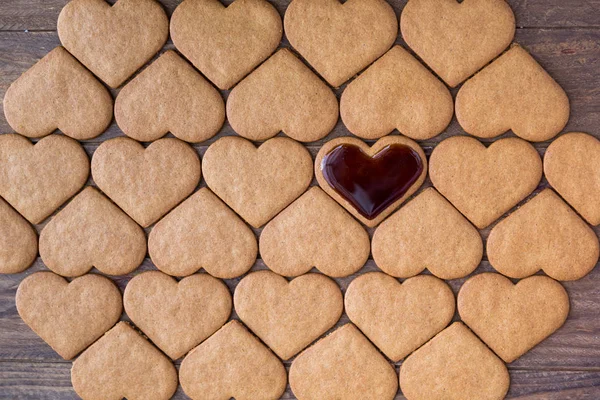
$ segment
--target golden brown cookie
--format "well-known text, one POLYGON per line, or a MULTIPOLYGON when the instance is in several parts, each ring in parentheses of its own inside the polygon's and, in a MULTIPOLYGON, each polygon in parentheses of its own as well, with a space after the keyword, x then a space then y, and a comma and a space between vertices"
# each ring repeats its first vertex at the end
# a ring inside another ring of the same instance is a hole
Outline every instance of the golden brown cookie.
POLYGON ((79 191, 87 181, 89 173, 89 160, 85 151, 76 141, 61 135, 51 135, 40 140, 34 144, 24 137, 14 134, 2 134, 0 138, 0 195, 31 223, 38 224, 44 220, 66 201, 79 191))
POLYGON ((58 129, 66 135, 79 140, 91 139, 101 134, 111 122, 113 113, 113 101, 111 95, 98 80, 62 47, 57 47, 44 57, 12 83, 6 92, 3 104, 6 120, 15 131, 23 135, 36 138, 48 135, 58 129))
POLYGON ((85 274, 93 267, 108 275, 122 275, 132 272, 141 264, 146 254, 146 238, 142 229, 107 198, 92 187, 87 187, 46 224, 40 235, 39 244, 40 255, 45 265, 54 272, 64 276, 77 276, 85 274))
POLYGON ((500 400, 504 398, 509 388, 510 380, 509 374, 504 363, 461 322, 456 322, 439 334, 424 346, 417 350, 405 360, 400 369, 400 387, 407 400, 500 400))
POLYGON ((337 122, 339 114, 337 99, 332 90, 288 49, 281 49, 253 72, 230 92, 227 102, 227 110, 228 120, 234 130, 242 136, 251 140, 267 140, 282 131, 291 138, 304 142, 315 141, 324 137, 333 129, 337 122))
POLYGON ((93 73, 111 87, 116 88, 132 75, 158 52, 167 41, 169 21, 166 14, 159 3, 153 0, 118 0, 113 6, 103 0, 72 0, 62 10, 58 18, 57 31, 63 46, 93 73))
POLYGON ((258 246, 254 234, 237 215, 233 212, 207 188, 202 188, 177 207, 155 225, 149 236, 148 245, 150 257, 159 270, 174 276, 188 276, 202 268, 213 276, 224 279, 231 279, 239 276, 250 270, 256 259, 258 246))
POLYGON ((117 287, 108 279, 99 275, 91 274, 77 278, 70 282, 61 277, 50 272, 38 272, 27 277, 20 284, 16 294, 16 306, 19 314, 25 323, 64 359, 70 360, 93 343, 114 325, 120 318, 122 311, 121 293, 117 287))
POLYGON ((377 350, 360 332, 353 324, 346 324, 328 336, 322 339, 299 355, 293 362, 289 373, 290 387, 298 400, 333 400, 337 399, 352 400, 390 400, 394 398, 398 388, 397 376, 394 369, 377 350))
POLYGON ((172 50, 166 52, 121 89, 115 102, 115 119, 120 129, 131 138, 144 142, 156 140, 170 132, 179 139, 196 143, 204 141, 215 135, 223 125, 225 114, 224 102, 219 92, 208 82, 189 64, 172 50))
POLYGON ((31 225, 8 204, 0 198, 0 274, 12 274, 21 272, 27 269, 34 261, 37 255, 38 246, 37 239, 37 234, 31 225))
POLYGON ((257 399, 272 400, 279 399, 285 390, 287 378, 284 366, 271 351, 262 344, 238 321, 231 321, 203 343, 190 352, 182 362, 180 370, 180 380, 184 391, 191 399, 220 399, 253 400, 257 399))
POLYGON ((600 142, 593 136, 583 133, 568 133, 555 140, 546 150, 544 158, 544 172, 547 179, 554 189, 584 218, 591 224, 595 226, 600 225, 600 174, 600 142))
POLYGON ((536 149, 526 141, 516 138, 509 138, 498 140, 487 147, 476 139, 465 136, 457 136, 446 139, 435 147, 429 161, 429 172, 431 181, 437 190, 443 195, 478 228, 482 229, 488 226, 524 199, 536 189, 542 177, 542 161, 536 149))
POLYGON ((338 87, 377 59, 391 47, 398 35, 398 21, 392 8, 385 0, 348 0, 342 4, 339 0, 293 0, 287 8, 284 21, 286 35, 290 43, 331 86, 338 87))
POLYGON ((234 295, 235 310, 242 321, 282 359, 287 361, 336 324, 343 312, 343 299, 341 291, 334 281, 322 275, 313 273, 300 276, 289 282, 284 278, 270 271, 258 271, 248 275, 237 285, 234 295))
POLYGON ((377 266, 390 275, 401 278, 413 277, 426 269, 441 279, 457 279, 467 276, 477 268, 483 256, 483 244, 479 232, 442 196, 433 188, 428 188, 421 193, 382 223, 375 231, 372 241, 372 253, 377 266))
POLYGON ((570 110, 569 100, 565 92, 559 85, 535 60, 525 49, 516 45, 465 83, 456 96, 456 114, 459 124, 467 133, 483 138, 493 138, 511 130, 518 136, 524 139, 536 142, 551 139, 564 128, 569 118, 570 110))
POLYGON ((236 0, 227 6, 223 5, 219 0, 185 0, 173 12, 170 31, 173 42, 179 51, 186 57, 210 80, 219 88, 225 90, 232 87, 275 51, 280 42, 283 33, 281 18, 278 12, 267 0, 236 0))
POLYGON ((134 324, 147 335, 152 342, 174 360, 181 357, 216 331, 228 320, 232 307, 231 296, 228 289, 223 282, 206 274, 196 274, 178 281, 159 271, 148 271, 136 276, 127 284, 123 299, 125 311, 134 324))
POLYGON ((520 281, 515 285, 508 279, 499 274, 485 273, 472 277, 463 284, 458 296, 458 309, 462 320, 497 354, 506 362, 512 362, 521 356, 561 327, 566 320, 569 312, 569 298, 565 289, 557 282, 545 276, 533 276, 520 281))
POLYGON ((509 46, 515 34, 515 17, 509 5, 503 0, 466 0, 459 2, 455 0, 411 0, 403 9, 400 22, 402 37, 421 59, 425 61, 449 86, 455 87, 487 64, 509 46))
POLYGON ((432 276, 423 275, 408 279, 402 283, 388 275, 378 272, 372 272, 360 276, 352 281, 345 294, 345 309, 351 321, 389 358, 395 362, 401 360, 448 326, 454 315, 455 309, 455 299, 451 288, 441 280, 432 276))
POLYGON ((376 226, 396 209, 422 185, 427 175, 427 160, 424 152, 416 142, 403 136, 394 135, 382 138, 370 147, 362 140, 350 137, 341 137, 332 140, 323 145, 316 157, 315 164, 315 176, 321 188, 360 221, 369 227, 376 226))
POLYGON ((509 277, 519 279, 532 275, 541 270, 554 279, 565 281, 576 280, 586 276, 595 266, 599 257, 599 243, 596 234, 575 212, 550 189, 546 189, 499 223, 491 231, 487 241, 487 252, 490 263, 499 272, 509 277))
POLYGON ((204 155, 202 169, 207 184, 218 196, 251 225, 257 228, 265 224, 304 192, 308 188, 313 176, 313 162, 309 152, 302 145, 288 138, 272 138, 256 148, 250 141, 237 137, 231 136, 221 138, 210 146, 204 155))
POLYGON ((341 97, 340 110, 342 120, 350 132, 364 139, 376 139, 387 135, 396 129, 403 135, 419 140, 429 139, 441 133, 451 121, 454 111, 453 99, 445 85, 440 81, 409 53, 400 46, 395 46, 346 87, 341 97))
POLYGON ((333 200, 318 187, 313 187, 289 206, 264 227, 260 237, 260 253, 263 260, 270 269, 283 276, 297 276, 305 273, 315 267, 325 274, 332 277, 342 277, 350 275, 362 268, 369 256, 370 246, 368 233, 333 200))
POLYGON ((71 371, 71 378, 73 389, 82 399, 117 399, 126 398, 130 400, 170 400, 177 388, 177 372, 170 360, 125 322, 120 322, 82 354, 73 364, 71 371))
POLYGON ((129 138, 120 137, 103 142, 94 152, 91 164, 92 176, 98 187, 142 227, 147 227, 155 222, 192 193, 200 181, 201 169, 199 157, 192 147, 177 139, 167 138, 156 141, 145 148, 139 143, 129 138))

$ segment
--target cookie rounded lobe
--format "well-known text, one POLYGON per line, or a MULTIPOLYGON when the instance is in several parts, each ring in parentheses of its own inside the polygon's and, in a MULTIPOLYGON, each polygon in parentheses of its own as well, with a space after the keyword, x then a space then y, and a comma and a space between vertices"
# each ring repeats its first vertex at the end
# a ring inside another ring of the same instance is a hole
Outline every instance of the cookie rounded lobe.
POLYGON ((37 235, 33 227, 7 203, 0 198, 0 274, 12 274, 19 273, 29 268, 36 258, 38 251, 38 240, 37 235))

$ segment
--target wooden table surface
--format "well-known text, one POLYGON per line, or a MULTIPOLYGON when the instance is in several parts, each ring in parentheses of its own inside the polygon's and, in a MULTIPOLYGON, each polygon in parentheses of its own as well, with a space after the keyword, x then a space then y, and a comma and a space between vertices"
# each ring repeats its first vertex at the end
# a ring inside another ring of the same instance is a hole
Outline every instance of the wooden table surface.
MULTIPOLYGON (((584 131, 600 137, 600 0, 509 0, 517 18, 516 41, 529 50, 566 91, 571 101, 571 119, 565 131, 584 131)), ((580 281, 564 283, 570 296, 572 309, 566 324, 551 337, 509 366, 512 381, 508 399, 600 399, 600 267, 596 269, 580 281)), ((0 275, 0 399, 77 399, 70 385, 70 362, 64 361, 56 354, 22 322, 16 311, 14 298, 16 290, 23 277, 46 268, 38 258, 33 266, 24 273, 13 275, 0 275)), ((56 18, 67 0, 0 0, 0 99, 11 83, 39 59, 60 43, 56 31, 56 18)), ((84 142, 87 152, 91 155, 100 142, 122 134, 114 122, 99 138, 84 142)), ((454 119, 447 131, 430 141, 421 143, 429 156, 433 146, 444 138, 462 133, 454 119)), ((131 277, 141 271, 155 268, 147 257, 141 268, 130 276, 113 278, 122 290, 131 277)), ((235 134, 227 123, 215 138, 195 147, 202 156, 209 144, 219 137, 235 134)), ((340 121, 334 130, 325 140, 349 134, 340 121)), ((181 0, 163 0, 164 7, 170 15, 181 0)), ((289 0, 271 0, 283 16, 289 0)), ((389 0, 398 16, 407 0, 389 0)), ((0 117, 0 133, 12 132, 1 112, 0 117)), ((492 270, 485 257, 476 273, 492 270)), ((360 273, 378 269, 370 259, 360 273)), ((456 293, 465 279, 461 279, 449 282, 456 293)), ((322 142, 307 145, 314 157, 322 142)), ((352 277, 337 280, 344 292, 352 277)), ((536 145, 542 155, 549 143, 540 143, 536 145)), ((226 281, 232 292, 239 279, 226 281)), ((259 258, 252 270, 266 268, 259 258)), ((288 387, 283 399, 295 398, 288 387)), ((187 398, 180 389, 174 398, 179 399, 187 398)), ((338 325, 349 322, 345 313, 338 325)), ((548 185, 544 179, 537 191, 548 185)), ((170 40, 164 49, 174 47, 170 40)), ((281 46, 289 47, 285 37, 281 46)), ((485 240, 488 229, 481 232, 485 240)), ((343 87, 335 91, 339 96, 343 87)), ((397 399, 405 398, 398 392, 397 399)), ((405 45, 399 37, 397 43, 405 45)), ((40 231, 44 223, 36 227, 40 231)))

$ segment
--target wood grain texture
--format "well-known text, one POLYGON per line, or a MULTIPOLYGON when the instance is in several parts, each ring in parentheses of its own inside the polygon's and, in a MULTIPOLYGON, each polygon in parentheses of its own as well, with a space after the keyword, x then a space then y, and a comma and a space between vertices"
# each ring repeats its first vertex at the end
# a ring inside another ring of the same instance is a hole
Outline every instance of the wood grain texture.
MULTIPOLYGON (((517 31, 515 40, 529 50, 533 55, 565 89, 571 101, 572 110, 571 119, 565 131, 586 131, 600 138, 600 0, 509 0, 517 17, 517 31)), ((512 382, 508 398, 517 399, 600 400, 600 267, 581 280, 564 284, 570 296, 572 309, 566 324, 551 337, 509 366, 512 382)), ((17 287, 25 276, 46 268, 38 257, 33 267, 21 274, 0 276, 0 399, 77 399, 70 385, 70 363, 63 360, 22 322, 17 313, 14 298, 17 287)), ((56 17, 68 0, 0 0, 0 99, 13 80, 60 43, 56 31, 56 17)), ((123 134, 113 122, 107 131, 98 138, 85 142, 84 146, 90 157, 101 141, 123 134)), ((455 119, 443 134, 429 141, 421 143, 428 155, 439 140, 462 133, 455 119)), ((323 141, 350 134, 340 121, 332 133, 325 139, 308 145, 313 159, 323 141)), ((147 258, 142 267, 130 275, 112 278, 122 291, 133 275, 155 268, 147 258)), ((227 123, 215 138, 194 147, 202 156, 209 144, 220 137, 235 134, 227 123)), ((181 0, 161 0, 169 15, 181 0)), ((398 16, 407 0, 389 0, 398 16)), ((0 133, 13 132, 0 111, 0 133)), ((290 0, 271 0, 282 15, 290 0)), ((356 275, 337 280, 343 292, 356 275)), ((475 273, 492 271, 486 257, 475 273)), ((379 270, 370 259, 360 273, 379 270)), ((449 281, 456 294, 465 279, 449 281)), ((549 143, 540 143, 535 145, 542 156, 549 143)), ((259 259, 251 270, 266 269, 264 263, 259 259)), ((240 279, 225 281, 232 292, 240 279)), ((283 399, 295 399, 288 387, 283 399)), ((186 399, 180 388, 174 399, 186 399)), ((489 228, 480 232, 484 240, 489 235, 489 228)), ((345 313, 337 326, 348 322, 345 313)), ((544 179, 536 192, 548 186, 544 179)), ((173 49, 170 41, 163 50, 173 49)), ((286 38, 280 46, 289 47, 286 38)), ((38 233, 46 223, 36 226, 38 233)), ((256 236, 260 235, 261 229, 255 229, 256 236)), ((339 97, 343 87, 335 91, 339 97)), ((400 37, 396 43, 405 45, 400 37)), ((226 99, 228 92, 223 90, 222 94, 226 99)), ((424 187, 432 185, 428 179, 424 187)), ((87 184, 95 185, 91 178, 87 184)), ((118 89, 111 92, 116 97, 118 89)), ((399 393, 397 399, 405 398, 399 393)))

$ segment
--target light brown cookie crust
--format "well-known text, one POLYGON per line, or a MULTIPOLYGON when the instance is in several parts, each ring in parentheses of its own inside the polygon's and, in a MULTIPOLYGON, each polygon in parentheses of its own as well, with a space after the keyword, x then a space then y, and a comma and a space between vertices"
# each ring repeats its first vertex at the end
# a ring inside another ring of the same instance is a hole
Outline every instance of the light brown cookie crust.
POLYGON ((204 155, 202 168, 205 181, 211 190, 251 225, 256 228, 265 224, 303 193, 312 181, 313 173, 313 162, 309 152, 302 145, 288 138, 273 138, 263 143, 257 149, 250 141, 234 136, 219 139, 209 147, 204 155))
POLYGON ((185 0, 174 11, 171 20, 170 32, 173 42, 179 51, 186 57, 210 80, 223 91, 231 88, 274 52, 281 40, 283 32, 281 18, 278 12, 267 0, 237 0, 226 7, 218 0, 185 0))
POLYGON ((193 399, 209 398, 216 399, 234 398, 238 400, 252 400, 256 399, 273 400, 279 399, 286 389, 287 378, 285 368, 276 356, 256 338, 239 321, 231 321, 203 343, 190 352, 181 364, 180 373, 180 379, 184 392, 193 399))
POLYGON ((385 0, 348 0, 342 4, 339 0, 294 0, 288 6, 284 19, 284 23, 286 35, 291 44, 331 86, 338 87, 377 59, 392 46, 398 35, 398 20, 392 8, 385 0))
POLYGON ((476 139, 465 136, 456 136, 447 139, 437 145, 430 156, 429 165, 430 178, 435 188, 443 195, 464 215, 476 226, 481 229, 487 227, 534 191, 542 178, 542 161, 535 148, 523 140, 516 138, 507 138, 496 141, 487 147, 476 139))
POLYGON ((281 49, 236 86, 229 95, 227 101, 227 112, 228 120, 232 127, 239 135, 251 140, 265 140, 275 136, 281 131, 291 138, 304 142, 316 141, 326 136, 336 125, 339 115, 337 98, 331 89, 288 49, 281 49))
POLYGON ((193 148, 180 140, 172 138, 164 138, 152 143, 146 148, 136 141, 125 137, 119 137, 103 142, 94 152, 91 164, 92 175, 97 186, 143 228, 150 226, 192 193, 200 181, 201 173, 200 159, 193 148))
POLYGON ((38 240, 37 235, 33 227, 4 200, 0 198, 0 274, 12 274, 19 273, 29 268, 36 258, 38 251, 38 240))
POLYGON ((214 136, 222 127, 225 117, 225 107, 221 94, 189 64, 174 51, 168 50, 120 90, 115 102, 115 119, 120 129, 131 138, 145 142, 156 140, 170 132, 179 139, 194 143, 202 142, 214 136))
POLYGON ((441 82, 410 54, 400 46, 394 46, 347 86, 342 95, 340 103, 341 118, 350 132, 364 139, 376 139, 389 134, 395 129, 405 136, 418 140, 426 140, 438 135, 449 125, 454 112, 453 98, 445 85, 441 82))
POLYGON ((260 254, 266 265, 273 271, 284 276, 297 276, 305 273, 315 267, 325 274, 332 277, 342 277, 350 275, 363 267, 369 256, 370 246, 368 232, 332 199, 318 187, 312 187, 264 227, 260 237, 260 254))
POLYGON ((518 136, 526 140, 536 142, 548 140, 558 134, 567 124, 570 113, 569 99, 561 87, 535 60, 527 51, 515 44, 512 48, 465 83, 457 94, 455 104, 457 119, 462 128, 468 133, 481 138, 493 138, 511 130, 518 136))
POLYGON ((17 291, 15 300, 17 309, 23 321, 38 335, 45 341, 62 357, 66 360, 70 360, 93 343, 114 325, 120 318, 122 311, 121 293, 112 281, 99 275, 91 274, 77 278, 70 282, 61 277, 50 272, 38 272, 29 276, 22 281, 17 291))
POLYGON ((588 274, 596 265, 600 253, 598 238, 594 232, 573 210, 550 189, 545 189, 513 213, 496 225, 491 231, 487 241, 487 252, 490 263, 499 272, 509 277, 518 279, 527 277, 541 270, 554 279, 565 281, 577 280, 588 274))
POLYGON ((426 269, 441 279, 457 279, 467 276, 477 268, 483 256, 483 243, 479 232, 441 195, 433 188, 427 188, 386 220, 375 230, 372 240, 372 253, 377 266, 390 275, 402 278, 414 276, 426 269))
POLYGON ((178 281, 159 271, 147 271, 133 278, 126 286, 123 300, 126 313, 136 325, 140 329, 149 337, 152 342, 174 360, 181 357, 216 331, 228 320, 232 307, 231 294, 223 282, 207 274, 195 274, 178 281))
POLYGON ((300 276, 290 281, 270 271, 257 271, 248 275, 237 285, 234 295, 235 309, 241 320, 281 358, 287 361, 336 324, 343 312, 343 299, 341 291, 334 281, 320 274, 312 273, 300 276))
POLYGON ((455 299, 451 288, 441 280, 432 276, 422 275, 405 280, 402 284, 392 277, 380 272, 372 272, 360 276, 353 280, 345 294, 345 309, 351 321, 389 358, 395 362, 401 360, 448 326, 454 315, 455 309, 455 299))
POLYGON ((545 276, 534 276, 521 280, 515 286, 509 279, 495 273, 484 273, 472 277, 463 284, 458 295, 458 309, 461 319, 465 323, 497 354, 506 362, 513 362, 562 326, 567 318, 570 306, 568 294, 561 284, 545 276))
POLYGON ((398 387, 397 375, 394 369, 368 340, 360 332, 353 324, 346 324, 301 353, 293 362, 289 374, 290 386, 295 396, 300 400, 307 400, 311 399, 328 400, 340 399, 349 400, 392 400, 396 394, 398 387))
POLYGON ((87 181, 89 173, 89 159, 83 148, 76 141, 61 135, 50 135, 33 144, 27 139, 17 134, 2 134, 0 138, 0 195, 31 223, 36 224, 42 222, 60 206, 79 191, 87 181))
POLYGON ((375 227, 403 203, 407 199, 420 188, 424 182, 427 175, 427 158, 423 150, 417 143, 410 139, 403 136, 395 135, 383 137, 370 147, 363 141, 359 139, 351 137, 342 137, 334 139, 324 144, 319 151, 315 160, 315 176, 320 186, 324 191, 341 205, 358 220, 368 227, 375 227), (420 176, 401 198, 397 200, 376 217, 370 220, 361 215, 348 201, 343 198, 328 184, 323 175, 321 167, 323 159, 332 149, 344 144, 352 145, 358 147, 369 156, 372 157, 388 146, 396 144, 407 146, 417 152, 422 162, 422 171, 420 176))
POLYGON ((403 9, 400 21, 402 36, 409 46, 422 59, 451 87, 455 87, 487 64, 509 46, 515 34, 515 17, 510 7, 505 0, 466 0, 459 2, 455 0, 411 0, 403 9))
POLYGON ((432 400, 436 399, 445 400, 500 400, 504 398, 509 388, 510 380, 509 374, 503 362, 491 351, 461 322, 455 322, 422 347, 409 356, 400 367, 400 386, 403 393, 409 400, 432 400))
POLYGON ((39 244, 40 255, 45 265, 57 274, 70 277, 82 275, 94 267, 106 274, 115 275, 122 275, 132 272, 142 263, 146 254, 146 238, 143 230, 107 198, 94 188, 87 187, 46 224, 40 235, 39 244))
POLYGON ((207 188, 202 188, 177 207, 155 225, 149 236, 148 245, 150 257, 158 269, 172 276, 187 276, 203 268, 210 274, 220 279, 230 279, 240 276, 248 271, 256 260, 258 246, 254 234, 243 221, 207 188))
POLYGON ((83 353, 74 361, 71 371, 71 379, 74 390, 82 399, 109 399, 126 398, 130 400, 168 400, 173 396, 177 388, 177 372, 170 360, 125 322, 120 322, 83 353))
POLYGON ((156 54, 167 41, 169 26, 168 17, 160 4, 154 0, 118 0, 113 6, 103 0, 71 0, 60 12, 57 24, 58 35, 64 47, 92 72, 112 88, 118 87, 156 54))
POLYGON ((600 177, 600 141, 593 136, 583 133, 568 133, 553 141, 547 149, 544 156, 544 173, 551 186, 584 218, 591 224, 595 226, 600 225, 600 177))
POLYGON ((78 140, 91 139, 101 134, 111 122, 113 113, 113 101, 111 95, 99 81, 62 47, 56 47, 13 82, 6 92, 3 103, 5 117, 10 126, 17 132, 28 137, 38 138, 53 133, 57 128, 66 135, 78 140))

